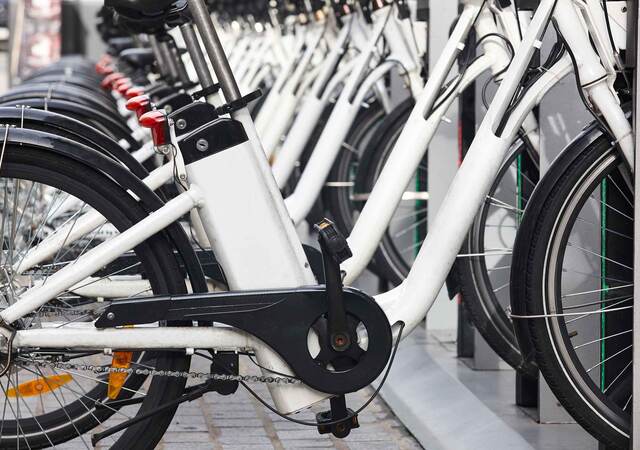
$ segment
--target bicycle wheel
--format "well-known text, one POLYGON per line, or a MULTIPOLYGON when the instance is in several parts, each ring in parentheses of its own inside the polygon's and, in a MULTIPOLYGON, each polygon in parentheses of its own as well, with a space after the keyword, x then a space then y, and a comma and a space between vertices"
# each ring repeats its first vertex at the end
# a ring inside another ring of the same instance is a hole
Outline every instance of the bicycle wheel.
MULTIPOLYGON (((114 232, 123 231, 145 216, 145 212, 127 192, 102 174, 67 158, 25 146, 8 145, 4 149, 0 180, 0 196, 2 244, 2 280, 0 308, 4 309, 18 300, 20 293, 34 285, 45 284, 48 278, 57 271, 75 263, 78 257, 114 232), (58 229, 75 223, 88 208, 93 208, 108 219, 108 223, 80 239, 66 242, 49 258, 27 267, 22 266, 28 252, 58 229), (70 200, 77 201, 79 207, 56 214, 70 200)), ((0 448, 44 448, 77 438, 79 445, 90 448, 90 441, 84 434, 113 417, 118 420, 134 417, 137 410, 143 411, 180 395, 184 387, 184 380, 155 377, 143 385, 146 377, 129 375, 116 400, 139 397, 142 403, 121 408, 109 406, 107 377, 82 369, 59 368, 55 362, 64 361, 79 365, 109 366, 112 358, 100 352, 79 352, 68 349, 22 349, 14 355, 12 368, 0 381, 0 448)), ((185 292, 184 281, 168 241, 161 233, 137 246, 127 257, 128 265, 116 269, 104 268, 86 281, 75 285, 35 312, 14 323, 17 328, 68 327, 84 323, 88 326, 106 305, 102 300, 83 293, 83 289, 99 281, 126 281, 135 286, 130 295, 167 294, 185 292), (122 271, 133 269, 145 275, 122 275, 122 271)), ((113 439, 114 448, 154 448, 172 419, 173 410, 124 431, 113 439)), ((150 367, 162 370, 188 370, 189 358, 174 352, 133 354, 132 367, 150 367)))
POLYGON ((523 359, 510 316, 506 313, 510 303, 510 278, 513 248, 517 231, 525 208, 539 177, 539 167, 537 155, 524 144, 519 144, 512 150, 500 170, 486 200, 477 214, 456 262, 455 268, 462 293, 463 303, 470 313, 474 325, 493 350, 506 362, 519 371, 533 377, 537 377, 537 366, 523 359))
POLYGON ((324 203, 341 232, 346 236, 350 234, 355 222, 354 217, 355 205, 363 204, 353 197, 355 179, 360 159, 365 150, 373 140, 379 126, 384 123, 385 111, 377 101, 360 111, 344 143, 336 161, 333 166, 323 190, 324 203))
POLYGON ((558 399, 571 415, 591 434, 610 448, 628 448, 631 417, 632 380, 633 244, 633 178, 619 151, 611 146, 610 140, 601 135, 582 148, 570 148, 554 162, 531 198, 517 238, 518 264, 514 266, 512 283, 524 294, 525 316, 539 316, 526 321, 540 370, 558 399))

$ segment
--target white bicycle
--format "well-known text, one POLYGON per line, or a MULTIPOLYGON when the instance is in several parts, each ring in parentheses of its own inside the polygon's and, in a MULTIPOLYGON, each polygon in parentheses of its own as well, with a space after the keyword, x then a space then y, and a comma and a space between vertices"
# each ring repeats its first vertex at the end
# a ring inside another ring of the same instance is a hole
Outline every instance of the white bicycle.
MULTIPOLYGON (((606 32, 605 16, 598 2, 587 2, 579 8, 570 0, 542 0, 526 31, 465 159, 405 281, 398 287, 375 298, 342 286, 340 270, 345 271, 347 284, 357 274, 363 252, 358 240, 372 237, 354 230, 350 243, 355 257, 338 266, 350 253, 328 222, 319 226, 324 259, 325 285, 319 287, 297 235, 203 2, 192 0, 188 4, 218 78, 232 116, 206 124, 178 142, 165 113, 156 110, 143 115, 140 122, 151 129, 156 147, 173 155, 172 162, 159 170, 179 181, 184 191, 163 205, 123 167, 87 148, 58 139, 47 147, 31 139, 35 132, 5 128, 2 164, 6 245, 3 294, 7 305, 0 314, 2 321, 5 410, 14 420, 3 418, 2 447, 45 447, 84 434, 113 414, 126 415, 127 421, 95 436, 95 440, 117 435, 116 448, 151 448, 159 441, 178 404, 213 388, 210 381, 185 390, 186 377, 245 383, 234 364, 226 363, 229 352, 253 355, 264 372, 276 410, 285 416, 331 397, 331 411, 312 424, 344 437, 356 423, 354 414, 346 409, 343 395, 365 386, 383 373, 398 344, 424 318, 446 278, 480 206, 486 198, 511 145, 536 103, 557 81, 573 70, 572 58, 564 53, 522 90, 522 78, 550 20, 554 19, 574 60, 587 99, 598 109, 617 144, 615 151, 621 162, 632 168, 633 150, 631 130, 612 84, 615 73, 615 53, 606 32), (24 217, 37 224, 73 196, 92 211, 75 211, 68 220, 84 223, 86 235, 107 221, 120 233, 96 246, 84 242, 80 256, 59 264, 36 263, 25 268, 22 261, 39 248, 56 248, 57 256, 69 248, 57 232, 43 238, 39 226, 22 227, 24 217), (230 293, 200 292, 199 273, 187 270, 194 293, 186 294, 184 260, 172 249, 171 234, 180 218, 194 210, 222 268, 230 293), (127 283, 128 298, 103 305, 101 299, 76 294, 77 290, 95 283, 127 283), (190 374, 187 367, 192 353, 213 359, 212 374, 190 374), (82 307, 79 319, 54 320, 50 308, 65 316, 82 307), (28 390, 51 393, 49 404, 40 403, 41 395, 29 396, 28 390), (26 373, 37 376, 37 382, 22 384, 26 373), (133 276, 127 273, 132 267, 142 267, 133 276)), ((464 34, 485 11, 485 1, 468 1, 455 30, 464 34)), ((111 5, 142 11, 165 11, 174 2, 114 1, 111 5)), ((376 206, 382 175, 357 224, 376 206)), ((435 90, 418 100, 424 112, 436 106, 435 90)), ((390 196, 401 197, 407 183, 391 182, 390 196)), ((433 83, 441 84, 448 69, 443 62, 442 71, 434 71, 433 83)), ((446 50, 451 65, 460 47, 453 42, 446 50)))

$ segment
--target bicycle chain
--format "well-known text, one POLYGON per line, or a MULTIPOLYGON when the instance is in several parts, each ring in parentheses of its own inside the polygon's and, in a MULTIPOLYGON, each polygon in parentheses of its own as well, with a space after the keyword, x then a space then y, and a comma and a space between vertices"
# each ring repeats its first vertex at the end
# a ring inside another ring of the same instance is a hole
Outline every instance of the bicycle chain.
POLYGON ((161 376, 178 378, 197 379, 203 379, 219 381, 230 381, 250 383, 283 384, 300 384, 301 380, 289 377, 273 376, 239 375, 225 374, 218 374, 199 372, 175 371, 168 371, 152 369, 130 368, 119 368, 82 364, 77 364, 54 361, 46 361, 40 360, 36 361, 30 360, 29 364, 39 367, 51 367, 55 369, 66 371, 72 370, 87 371, 95 373, 97 375, 111 373, 123 373, 148 376, 161 376))

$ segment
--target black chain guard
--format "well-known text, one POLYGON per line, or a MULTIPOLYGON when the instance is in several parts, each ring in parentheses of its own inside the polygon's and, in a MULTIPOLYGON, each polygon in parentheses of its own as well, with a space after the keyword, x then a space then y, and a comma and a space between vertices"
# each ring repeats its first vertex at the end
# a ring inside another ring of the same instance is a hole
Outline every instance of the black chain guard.
POLYGON ((355 334, 356 326, 363 324, 369 342, 365 351, 359 347, 355 336, 351 347, 344 355, 327 349, 326 327, 318 325, 328 313, 325 286, 313 286, 287 290, 251 291, 196 294, 120 300, 114 301, 95 323, 96 328, 109 328, 119 326, 152 323, 160 321, 210 321, 226 324, 247 332, 268 344, 291 368, 296 376, 311 388, 330 394, 344 394, 357 391, 373 382, 383 371, 388 361, 392 347, 392 334, 387 317, 374 299, 357 289, 344 288, 343 297, 346 312, 349 317, 351 334, 355 334), (313 357, 308 347, 308 336, 311 329, 319 334, 321 353, 313 357))

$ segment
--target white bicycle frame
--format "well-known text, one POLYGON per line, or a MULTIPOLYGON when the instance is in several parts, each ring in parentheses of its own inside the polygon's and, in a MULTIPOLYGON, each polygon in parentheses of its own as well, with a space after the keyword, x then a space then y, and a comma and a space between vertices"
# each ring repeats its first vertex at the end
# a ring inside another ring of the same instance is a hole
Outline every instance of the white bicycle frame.
MULTIPOLYGON (((333 164, 352 125, 366 98, 380 81, 390 70, 399 65, 405 69, 410 81, 413 96, 418 96, 422 88, 422 81, 419 75, 420 69, 418 62, 417 50, 407 44, 404 27, 409 26, 406 19, 402 21, 396 18, 396 8, 394 4, 373 12, 373 30, 367 44, 358 56, 341 93, 312 153, 310 158, 294 191, 285 201, 292 220, 297 224, 306 218, 322 189, 333 164), (383 34, 391 50, 391 55, 377 64, 378 43, 383 34), (375 68, 370 70, 372 62, 375 68)), ((291 173, 292 166, 283 169, 285 173, 291 173)), ((320 104, 316 103, 314 113, 320 109, 320 104)), ((289 157, 286 162, 292 162, 289 157)))
POLYGON ((289 76, 295 69, 295 63, 301 54, 305 44, 306 33, 297 33, 294 39, 293 50, 287 56, 286 64, 282 67, 275 80, 260 110, 255 122, 258 133, 262 135, 268 127, 269 121, 278 108, 279 94, 286 84, 289 76))
MULTIPOLYGON (((267 157, 271 157, 281 138, 293 118, 299 98, 299 87, 304 78, 305 74, 312 62, 313 57, 318 51, 319 46, 327 29, 324 24, 316 24, 305 34, 305 46, 304 50, 292 68, 292 72, 286 77, 286 83, 276 92, 270 92, 269 100, 276 99, 268 105, 276 107, 259 113, 259 117, 266 117, 269 125, 265 127, 260 135, 267 157)), ((275 85, 272 89, 276 89, 275 85)))
MULTIPOLYGON (((126 231, 90 250, 73 263, 50 276, 46 284, 28 289, 18 301, 1 312, 0 317, 5 323, 10 324, 34 311, 195 208, 199 215, 217 258, 223 267, 231 290, 283 288, 314 284, 315 280, 277 187, 246 110, 240 110, 233 116, 244 124, 251 139, 235 147, 188 165, 189 189, 126 231)), ((634 149, 631 128, 610 85, 615 73, 608 72, 593 49, 578 9, 571 0, 542 0, 469 150, 452 184, 408 277, 399 287, 376 297, 396 334, 402 322, 405 326, 404 337, 422 320, 432 305, 446 277, 478 209, 484 200, 508 150, 523 122, 542 96, 560 79, 571 71, 571 62, 566 55, 538 79, 515 107, 508 109, 549 20, 553 16, 575 56, 584 90, 590 100, 602 113, 627 161, 631 164, 634 149)), ((272 370, 291 373, 282 359, 264 343, 245 333, 229 327, 182 327, 170 328, 144 327, 98 330, 90 322, 65 327, 18 331, 13 342, 15 348, 135 349, 198 348, 253 350, 261 365, 272 370)), ((300 385, 285 386, 273 385, 270 389, 277 408, 285 414, 306 407, 329 396, 300 385)), ((480 0, 468 0, 459 26, 470 27, 484 3, 480 0)), ((598 30, 598 24, 593 20, 588 26, 598 30)), ((603 12, 591 8, 594 17, 603 12)))
MULTIPOLYGON (((490 70, 495 77, 509 65, 511 56, 504 42, 499 38, 489 36, 500 32, 493 17, 502 23, 501 30, 507 35, 514 49, 520 46, 517 24, 508 20, 517 17, 511 11, 492 11, 486 6, 479 14, 473 2, 466 5, 445 47, 397 140, 372 191, 368 198, 348 239, 353 255, 342 267, 346 274, 345 283, 352 283, 366 268, 391 221, 394 213, 413 175, 422 161, 431 141, 451 105, 465 89, 482 74, 490 70), (461 76, 459 83, 451 83, 450 87, 441 93, 446 78, 456 61, 459 53, 465 46, 469 32, 475 28, 478 41, 483 40, 483 53, 474 60, 461 76)), ((538 150, 539 141, 536 119, 530 114, 523 123, 523 127, 535 150, 538 150)))

